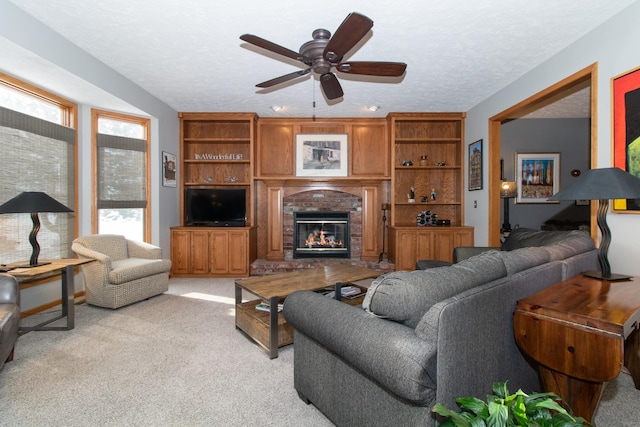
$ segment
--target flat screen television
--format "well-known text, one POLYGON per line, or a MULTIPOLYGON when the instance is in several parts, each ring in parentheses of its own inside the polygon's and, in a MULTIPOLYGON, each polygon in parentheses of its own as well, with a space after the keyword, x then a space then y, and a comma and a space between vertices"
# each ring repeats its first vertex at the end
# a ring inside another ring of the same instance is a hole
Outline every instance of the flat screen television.
POLYGON ((189 226, 246 226, 246 189, 198 188, 190 188, 186 190, 185 209, 186 218, 185 223, 189 226))

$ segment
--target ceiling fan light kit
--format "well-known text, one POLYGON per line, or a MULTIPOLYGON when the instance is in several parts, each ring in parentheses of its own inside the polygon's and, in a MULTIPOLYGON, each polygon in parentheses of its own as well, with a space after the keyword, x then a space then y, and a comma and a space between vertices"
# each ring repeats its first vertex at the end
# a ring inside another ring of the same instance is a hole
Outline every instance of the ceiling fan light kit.
POLYGON ((299 53, 254 35, 246 34, 239 36, 241 40, 285 57, 304 63, 308 68, 291 73, 257 84, 258 88, 268 88, 303 76, 312 72, 318 75, 323 93, 329 101, 344 96, 343 90, 333 69, 338 72, 359 75, 389 77, 400 77, 406 72, 406 63, 390 62, 362 61, 341 62, 345 54, 349 52, 370 30, 373 26, 373 21, 364 15, 354 12, 347 16, 332 36, 327 29, 316 29, 312 34, 313 40, 304 43, 300 48, 299 53))

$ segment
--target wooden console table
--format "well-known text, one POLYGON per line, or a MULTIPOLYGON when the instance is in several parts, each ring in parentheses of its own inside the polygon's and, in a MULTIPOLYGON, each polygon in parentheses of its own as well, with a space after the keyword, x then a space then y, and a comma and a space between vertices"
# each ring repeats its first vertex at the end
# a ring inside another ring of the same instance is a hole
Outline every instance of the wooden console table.
MULTIPOLYGON (((14 268, 6 273, 12 275, 20 283, 25 283, 61 274, 62 309, 60 315, 45 321, 37 325, 29 327, 20 327, 20 334, 24 334, 31 331, 56 330, 70 330, 74 328, 74 294, 75 290, 74 281, 74 267, 86 263, 94 261, 93 259, 80 259, 72 258, 68 259, 41 260, 50 264, 29 268, 14 268), (66 317, 67 321, 66 326, 45 326, 55 321, 66 317)), ((7 265, 8 267, 25 264, 24 262, 7 265)))
POLYGON ((544 391, 556 393, 567 402, 575 414, 591 422, 601 397, 604 383, 616 379, 623 365, 629 369, 636 388, 640 390, 640 335, 638 331, 640 318, 640 278, 636 277, 625 281, 606 281, 579 275, 549 287, 538 293, 519 301, 514 316, 514 328, 515 338, 520 348, 537 363, 544 391))

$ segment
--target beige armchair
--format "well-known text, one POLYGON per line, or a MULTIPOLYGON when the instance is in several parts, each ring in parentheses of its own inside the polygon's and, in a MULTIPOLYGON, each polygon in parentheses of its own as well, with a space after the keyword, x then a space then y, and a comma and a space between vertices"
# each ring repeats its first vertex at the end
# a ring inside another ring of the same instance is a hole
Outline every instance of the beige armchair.
POLYGON ((168 277, 171 266, 171 261, 167 259, 162 259, 161 248, 146 243, 129 240, 119 235, 91 235, 77 238, 72 243, 72 249, 79 257, 95 259, 97 261, 82 265, 87 303, 93 305, 115 309, 162 293, 168 290, 168 277))

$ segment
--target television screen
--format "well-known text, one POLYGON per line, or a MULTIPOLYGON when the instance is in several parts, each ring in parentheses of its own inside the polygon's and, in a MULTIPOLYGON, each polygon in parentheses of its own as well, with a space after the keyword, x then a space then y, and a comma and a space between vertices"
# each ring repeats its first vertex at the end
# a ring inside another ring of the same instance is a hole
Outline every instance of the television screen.
POLYGON ((196 188, 198 189, 187 189, 185 206, 186 212, 186 225, 215 226, 245 226, 246 222, 246 189, 196 188))

